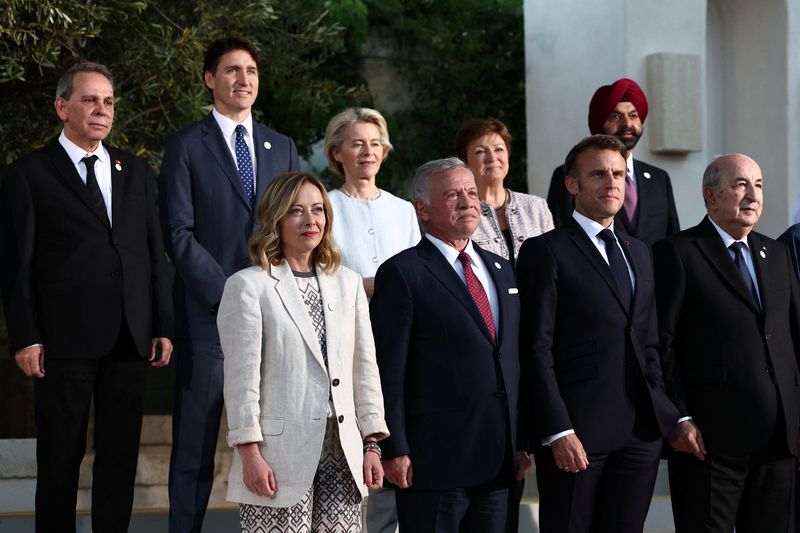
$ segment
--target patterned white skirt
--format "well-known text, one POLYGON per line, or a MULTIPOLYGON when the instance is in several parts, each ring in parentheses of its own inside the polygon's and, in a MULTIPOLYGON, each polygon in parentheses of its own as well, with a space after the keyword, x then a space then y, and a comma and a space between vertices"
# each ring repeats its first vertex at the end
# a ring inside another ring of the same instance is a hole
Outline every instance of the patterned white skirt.
POLYGON ((244 504, 240 504, 240 521, 242 533, 361 533, 361 506, 362 498, 345 458, 340 442, 336 418, 328 418, 321 456, 312 486, 298 503, 286 508, 281 508, 244 504))

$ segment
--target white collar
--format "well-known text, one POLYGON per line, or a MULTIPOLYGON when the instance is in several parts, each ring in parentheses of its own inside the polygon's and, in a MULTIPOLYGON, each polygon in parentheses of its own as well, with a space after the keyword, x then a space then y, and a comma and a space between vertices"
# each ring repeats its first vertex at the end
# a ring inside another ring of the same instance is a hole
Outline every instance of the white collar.
MULTIPOLYGON (((449 264, 454 265, 458 261, 458 257, 461 252, 442 240, 426 232, 425 237, 442 253, 449 264)), ((468 240, 467 244, 463 251, 469 255, 474 266, 477 262, 479 268, 481 267, 480 258, 474 248, 471 240, 468 240)))
MULTIPOLYGON (((236 127, 240 124, 222 114, 214 107, 212 114, 217 122, 226 140, 229 140, 233 137, 236 127)), ((249 114, 245 120, 240 123, 244 126, 246 132, 250 135, 251 139, 253 136, 253 125, 252 114, 249 114)))
POLYGON ((741 242, 749 249, 746 235, 743 239, 735 239, 724 230, 708 215, 708 219, 716 230, 722 239, 725 247, 727 250, 735 242, 741 242))
MULTIPOLYGON (((573 217, 587 235, 592 239, 597 239, 598 233, 607 228, 598 223, 575 210, 573 212, 573 217)), ((614 229, 614 223, 612 218, 612 222, 608 227, 615 236, 614 229)))
POLYGON ((77 166, 84 157, 91 155, 97 156, 99 161, 106 165, 109 164, 109 156, 102 142, 98 144, 98 146, 94 152, 88 152, 84 149, 80 147, 67 138, 63 130, 62 131, 58 139, 58 141, 67 153, 68 156, 73 165, 77 166))

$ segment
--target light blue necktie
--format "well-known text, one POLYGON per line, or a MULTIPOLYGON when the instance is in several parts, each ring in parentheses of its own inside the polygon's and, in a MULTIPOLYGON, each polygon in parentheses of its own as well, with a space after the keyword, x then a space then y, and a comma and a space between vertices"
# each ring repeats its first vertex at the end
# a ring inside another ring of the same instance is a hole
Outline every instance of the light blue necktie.
POLYGON ((249 150, 244 139, 245 128, 242 124, 236 126, 235 130, 236 134, 235 143, 236 162, 245 193, 249 201, 251 208, 254 207, 255 202, 254 179, 254 175, 252 162, 249 150))

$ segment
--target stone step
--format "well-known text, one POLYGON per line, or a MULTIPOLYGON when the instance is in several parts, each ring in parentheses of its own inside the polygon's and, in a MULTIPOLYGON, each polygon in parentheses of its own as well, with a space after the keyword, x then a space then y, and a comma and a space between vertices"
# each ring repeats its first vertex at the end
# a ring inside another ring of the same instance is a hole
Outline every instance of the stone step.
MULTIPOLYGON (((227 508, 212 508, 208 511, 202 530, 207 533, 227 533, 231 531, 237 531, 239 526, 238 515, 238 508, 234 506, 227 508)), ((166 510, 154 511, 147 511, 135 510, 132 518, 129 533, 151 533, 155 531, 168 531, 168 520, 166 510)), ((645 526, 644 533, 665 533, 674 532, 670 513, 667 520, 658 516, 664 506, 669 510, 669 500, 661 501, 654 499, 645 526)), ((13 516, 0 513, 0 531, 4 533, 26 533, 33 530, 33 517, 31 513, 27 513, 13 516)), ((532 502, 524 502, 520 511, 520 524, 519 533, 539 533, 538 520, 538 503, 532 502)), ((77 522, 77 533, 91 533, 90 515, 83 513, 79 517, 77 522)), ((363 533, 369 533, 365 527, 363 533)))
MULTIPOLYGON (((168 505, 167 487, 171 441, 171 416, 149 415, 144 418, 134 497, 134 517, 130 532, 146 532, 166 530, 166 520, 168 505)), ((35 439, 0 439, 0 533, 32 530, 35 488, 36 482, 35 439)), ((234 531, 238 523, 238 507, 225 501, 228 471, 233 451, 224 443, 225 421, 224 415, 217 448, 215 476, 209 507, 209 522, 203 531, 234 531)), ((670 504, 666 462, 661 461, 653 499, 645 526, 647 532, 658 533, 674 531, 670 504)), ((535 469, 531 469, 527 479, 520 514, 521 533, 538 533, 538 493, 535 476, 535 469)), ((90 531, 88 512, 90 508, 93 453, 89 450, 82 464, 78 502, 81 525, 77 531, 90 531)))

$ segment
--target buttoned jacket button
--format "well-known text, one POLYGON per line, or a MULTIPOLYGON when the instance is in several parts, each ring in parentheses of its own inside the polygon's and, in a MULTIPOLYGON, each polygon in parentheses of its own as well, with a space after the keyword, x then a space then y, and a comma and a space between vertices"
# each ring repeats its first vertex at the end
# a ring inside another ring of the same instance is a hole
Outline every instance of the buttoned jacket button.
POLYGON ((344 417, 345 416, 341 415, 338 418, 338 422, 341 423, 344 421, 344 417))
POLYGON ((333 379, 332 384, 335 387, 339 385, 340 381, 338 378, 337 379, 333 379))

